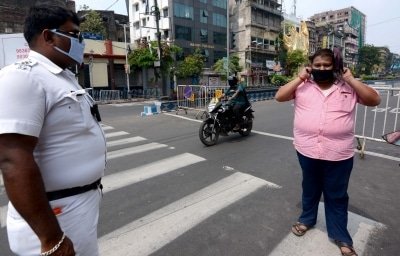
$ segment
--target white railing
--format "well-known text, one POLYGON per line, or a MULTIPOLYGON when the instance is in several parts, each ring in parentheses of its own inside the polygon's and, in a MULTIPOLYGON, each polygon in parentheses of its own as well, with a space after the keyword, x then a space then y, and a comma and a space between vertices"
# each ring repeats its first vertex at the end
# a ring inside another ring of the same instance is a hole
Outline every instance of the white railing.
POLYGON ((208 104, 211 100, 213 98, 221 96, 228 88, 227 86, 214 86, 192 85, 178 85, 177 90, 177 112, 181 109, 187 113, 188 109, 198 110, 198 113, 196 115, 196 119, 199 115, 203 116, 206 113, 208 104))
POLYGON ((400 129, 398 122, 400 111, 400 88, 392 88, 393 84, 388 86, 374 87, 381 94, 381 104, 376 107, 357 106, 356 113, 356 119, 355 132, 358 145, 358 149, 361 157, 365 156, 364 155, 367 140, 373 141, 384 142, 381 135, 395 131, 400 129))

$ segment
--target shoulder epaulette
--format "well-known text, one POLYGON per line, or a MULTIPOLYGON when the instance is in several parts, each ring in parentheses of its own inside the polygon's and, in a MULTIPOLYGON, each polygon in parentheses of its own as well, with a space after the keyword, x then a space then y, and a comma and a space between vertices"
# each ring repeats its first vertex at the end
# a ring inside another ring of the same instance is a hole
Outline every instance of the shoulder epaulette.
POLYGON ((26 70, 30 70, 33 66, 37 64, 37 62, 38 61, 34 60, 28 58, 14 63, 14 64, 16 67, 16 69, 26 70))

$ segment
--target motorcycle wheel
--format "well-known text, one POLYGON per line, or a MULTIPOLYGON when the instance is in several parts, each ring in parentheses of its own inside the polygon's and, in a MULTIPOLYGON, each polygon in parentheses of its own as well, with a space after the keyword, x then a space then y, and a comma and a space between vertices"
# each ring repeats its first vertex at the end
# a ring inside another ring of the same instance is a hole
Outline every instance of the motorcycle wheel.
POLYGON ((247 136, 251 133, 253 122, 253 120, 246 117, 246 120, 244 121, 244 125, 242 129, 240 131, 239 129, 239 134, 243 136, 247 136))
POLYGON ((199 137, 202 143, 207 146, 211 146, 216 144, 218 140, 219 134, 219 128, 218 124, 214 124, 214 122, 211 122, 203 121, 199 129, 199 137))

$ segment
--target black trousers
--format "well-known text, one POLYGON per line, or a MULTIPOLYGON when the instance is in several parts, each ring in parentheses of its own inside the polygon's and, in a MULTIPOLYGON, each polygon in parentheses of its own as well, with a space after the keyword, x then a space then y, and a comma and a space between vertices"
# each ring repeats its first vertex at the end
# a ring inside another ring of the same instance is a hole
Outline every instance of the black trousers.
POLYGON ((243 118, 242 118, 244 110, 245 110, 245 105, 243 105, 235 104, 233 107, 232 111, 233 111, 235 118, 236 123, 241 124, 243 122, 243 118))

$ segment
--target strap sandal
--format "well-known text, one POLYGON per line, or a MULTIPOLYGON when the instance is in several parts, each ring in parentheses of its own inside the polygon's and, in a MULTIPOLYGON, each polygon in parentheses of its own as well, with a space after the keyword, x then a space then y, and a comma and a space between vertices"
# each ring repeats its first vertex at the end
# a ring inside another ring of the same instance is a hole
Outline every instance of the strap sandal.
POLYGON ((300 222, 296 222, 296 223, 292 225, 292 229, 291 229, 293 234, 295 234, 297 236, 302 236, 311 228, 306 225, 300 222))
POLYGON ((346 243, 341 241, 335 240, 335 244, 339 247, 342 256, 358 256, 358 255, 355 251, 354 247, 346 243), (349 249, 345 251, 342 250, 345 248, 349 249))

